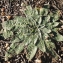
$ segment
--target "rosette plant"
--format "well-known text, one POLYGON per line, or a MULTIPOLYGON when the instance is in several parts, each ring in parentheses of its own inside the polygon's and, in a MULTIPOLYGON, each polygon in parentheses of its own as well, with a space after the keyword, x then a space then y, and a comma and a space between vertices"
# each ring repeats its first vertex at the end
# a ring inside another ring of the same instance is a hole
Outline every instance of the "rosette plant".
POLYGON ((2 23, 3 30, 2 31, 2 35, 5 39, 10 38, 11 38, 10 40, 11 44, 8 50, 6 51, 5 56, 5 60, 9 60, 7 59, 10 58, 18 54, 23 51, 24 47, 27 47, 27 53, 26 55, 27 59, 31 60, 33 58, 37 51, 37 49, 39 49, 43 52, 47 52, 51 53, 51 55, 55 56, 55 54, 54 49, 56 48, 54 40, 57 41, 63 41, 63 36, 58 33, 58 29, 59 21, 58 22, 60 15, 58 10, 51 12, 50 11, 48 7, 46 6, 42 8, 33 8, 30 6, 26 6, 26 10, 24 12, 25 16, 24 17, 20 16, 16 16, 13 20, 6 21, 2 23))

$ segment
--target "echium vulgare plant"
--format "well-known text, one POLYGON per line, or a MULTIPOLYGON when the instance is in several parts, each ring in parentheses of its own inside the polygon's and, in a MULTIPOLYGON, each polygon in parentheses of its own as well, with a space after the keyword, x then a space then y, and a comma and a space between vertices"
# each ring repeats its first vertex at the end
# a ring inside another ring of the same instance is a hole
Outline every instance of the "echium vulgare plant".
POLYGON ((2 36, 6 39, 11 37, 11 41, 10 39, 11 44, 9 48, 5 54, 5 60, 9 60, 7 59, 18 54, 23 50, 26 45, 27 49, 27 53, 26 55, 27 59, 31 60, 34 56, 37 51, 38 47, 42 52, 48 52, 52 54, 54 57, 55 55, 54 49, 56 48, 55 46, 55 42, 52 40, 59 41, 63 41, 63 36, 58 33, 58 27, 57 27, 59 24, 59 20, 58 22, 60 15, 58 10, 51 12, 50 12, 48 7, 46 6, 43 8, 33 8, 30 6, 26 6, 26 10, 24 11, 25 17, 19 16, 17 16, 13 19, 15 20, 4 21, 2 24, 3 29, 2 32, 2 36))

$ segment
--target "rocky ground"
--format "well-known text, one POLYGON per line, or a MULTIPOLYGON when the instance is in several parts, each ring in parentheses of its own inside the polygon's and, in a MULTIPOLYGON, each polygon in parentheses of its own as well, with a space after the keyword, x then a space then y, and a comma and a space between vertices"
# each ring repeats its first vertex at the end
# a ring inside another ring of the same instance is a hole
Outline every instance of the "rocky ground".
MULTIPOLYGON (((11 20, 15 17, 13 16, 23 16, 22 10, 23 11, 24 10, 26 5, 31 5, 33 7, 43 7, 44 4, 48 4, 49 2, 50 8, 51 11, 56 9, 60 10, 61 16, 60 21, 62 21, 63 23, 63 0, 0 0, 0 24, 2 21, 11 20)), ((52 56, 48 53, 42 53, 39 49, 37 52, 35 56, 32 60, 33 61, 28 61, 27 57, 26 59, 26 55, 23 50, 21 54, 20 52, 20 54, 16 56, 11 58, 7 61, 4 60, 5 52, 8 47, 9 47, 10 43, 8 40, 4 40, 3 37, 0 37, 0 63, 63 63, 63 42, 59 42, 57 43, 56 52, 58 54, 59 58, 58 59, 52 58, 52 56), (35 59, 38 57, 39 57, 39 59, 35 59)), ((63 27, 59 32, 63 35, 63 27)))

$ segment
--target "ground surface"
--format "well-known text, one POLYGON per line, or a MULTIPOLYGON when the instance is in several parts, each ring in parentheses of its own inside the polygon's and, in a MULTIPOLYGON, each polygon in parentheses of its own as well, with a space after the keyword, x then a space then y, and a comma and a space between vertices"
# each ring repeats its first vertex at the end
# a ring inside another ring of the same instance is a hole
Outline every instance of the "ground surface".
MULTIPOLYGON (((61 13, 61 16, 60 21, 63 21, 63 0, 32 0, 34 1, 30 0, 0 0, 0 23, 3 21, 9 20, 15 18, 13 17, 17 15, 20 16, 20 15, 23 16, 23 13, 22 12, 24 8, 23 6, 24 4, 27 5, 31 5, 33 7, 38 6, 36 7, 41 7, 45 4, 48 4, 49 3, 51 11, 55 9, 59 9, 61 13)), ((38 58, 42 60, 38 60, 39 62, 40 63, 63 63, 63 42, 61 42, 57 43, 57 47, 56 50, 57 54, 61 57, 56 60, 54 57, 53 59, 51 55, 48 54, 50 53, 42 53, 39 49, 37 52, 35 56, 32 60, 32 61, 29 62, 26 58, 26 54, 25 56, 24 51, 20 54, 10 59, 8 60, 10 61, 5 61, 4 58, 5 53, 7 46, 8 48, 10 44, 8 40, 4 40, 1 36, 0 39, 0 63, 36 63, 35 59, 36 61, 37 59, 35 58, 40 57, 38 58)), ((63 36, 63 28, 60 32, 63 36)))

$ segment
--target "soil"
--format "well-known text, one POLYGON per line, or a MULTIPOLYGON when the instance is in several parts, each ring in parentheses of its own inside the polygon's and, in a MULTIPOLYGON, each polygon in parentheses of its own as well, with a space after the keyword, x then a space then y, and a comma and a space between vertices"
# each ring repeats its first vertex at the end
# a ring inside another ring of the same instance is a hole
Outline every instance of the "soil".
MULTIPOLYGON (((11 20, 14 19, 14 16, 24 16, 23 13, 22 13, 25 8, 26 5, 31 5, 33 7, 44 7, 42 6, 49 3, 50 7, 50 9, 51 11, 56 9, 60 10, 61 15, 60 20, 62 23, 63 21, 63 0, 0 0, 0 23, 7 20, 11 20)), ((58 59, 53 58, 49 53, 44 53, 39 50, 37 50, 37 52, 34 58, 30 61, 26 58, 26 54, 24 53, 25 49, 18 55, 16 55, 16 56, 11 58, 7 61, 6 62, 4 58, 6 49, 10 46, 11 42, 10 44, 9 40, 4 40, 4 38, 0 36, 0 63, 63 63, 63 42, 58 42, 56 45, 56 50, 55 50, 59 57, 58 58, 58 59), (38 58, 40 59, 37 59, 38 58)), ((59 32, 63 35, 63 27, 62 27, 59 32)))

